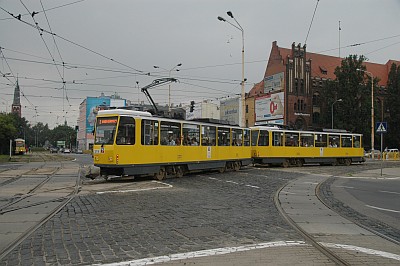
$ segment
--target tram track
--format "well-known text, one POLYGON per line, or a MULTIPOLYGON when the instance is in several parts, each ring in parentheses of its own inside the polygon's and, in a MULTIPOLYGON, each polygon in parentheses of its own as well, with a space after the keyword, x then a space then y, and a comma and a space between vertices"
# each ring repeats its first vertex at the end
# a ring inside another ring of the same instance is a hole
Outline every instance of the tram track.
MULTIPOLYGON (((49 166, 48 162, 44 161, 40 166, 22 173, 19 176, 8 182, 0 184, 0 188, 13 183, 19 180, 20 181, 25 178, 27 180, 35 178, 43 178, 23 194, 16 194, 12 197, 8 199, 8 203, 0 207, 0 215, 7 215, 7 213, 38 207, 42 205, 51 204, 48 206, 53 206, 51 211, 48 211, 47 206, 43 207, 44 212, 41 212, 42 215, 34 225, 27 229, 0 251, 0 261, 6 256, 26 239, 35 231, 50 219, 70 202, 78 193, 80 189, 80 182, 81 174, 79 171, 76 177, 74 185, 57 187, 51 186, 44 190, 46 184, 49 184, 63 168, 65 166, 61 161, 59 166, 54 169, 51 173, 47 174, 40 173, 40 171, 49 166), (57 192, 55 197, 45 200, 41 200, 41 195, 51 192, 57 192), (37 196, 38 201, 29 202, 33 197, 37 196), (65 193, 61 196, 56 196, 60 193, 65 193)), ((43 157, 41 158, 45 160, 47 158, 43 157)), ((28 184, 33 184, 28 182, 28 184)))
POLYGON ((288 214, 284 211, 280 203, 279 198, 279 193, 285 188, 287 184, 278 189, 274 196, 274 203, 277 209, 280 214, 292 228, 293 228, 308 242, 315 248, 327 257, 338 265, 350 266, 351 264, 343 259, 335 253, 321 244, 317 241, 316 241, 312 235, 308 233, 304 230, 290 218, 288 214))

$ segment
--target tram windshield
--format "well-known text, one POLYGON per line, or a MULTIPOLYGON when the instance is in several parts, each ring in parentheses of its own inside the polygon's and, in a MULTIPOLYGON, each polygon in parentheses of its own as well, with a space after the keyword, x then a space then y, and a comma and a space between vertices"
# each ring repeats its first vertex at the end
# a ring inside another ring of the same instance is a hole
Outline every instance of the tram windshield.
POLYGON ((16 139, 15 142, 15 146, 18 147, 25 147, 25 141, 22 139, 16 139))
POLYGON ((112 116, 114 117, 98 117, 96 123, 95 140, 95 144, 101 145, 104 144, 113 144, 115 135, 118 118, 117 116, 112 116))

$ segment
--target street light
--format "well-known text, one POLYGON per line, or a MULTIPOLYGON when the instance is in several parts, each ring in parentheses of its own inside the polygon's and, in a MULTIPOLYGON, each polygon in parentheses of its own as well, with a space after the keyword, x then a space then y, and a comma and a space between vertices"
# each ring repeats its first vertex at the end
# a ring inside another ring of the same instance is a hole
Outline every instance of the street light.
MULTIPOLYGON (((180 70, 175 68, 182 66, 182 63, 180 63, 178 64, 169 70, 166 69, 156 65, 154 66, 153 67, 157 69, 158 68, 162 69, 169 72, 169 79, 171 76, 171 72, 175 70, 175 71, 179 71, 180 70)), ((168 112, 170 115, 171 109, 171 82, 168 87, 168 112)))
POLYGON ((332 130, 334 127, 334 111, 333 107, 334 109, 334 104, 338 102, 342 102, 343 100, 341 99, 340 99, 336 100, 336 101, 332 103, 331 111, 332 121, 332 130))
POLYGON ((244 68, 244 30, 237 20, 236 20, 231 11, 226 12, 230 17, 234 19, 237 25, 234 24, 228 21, 222 17, 218 16, 218 20, 229 23, 232 26, 241 31, 242 35, 242 72, 241 91, 241 106, 242 111, 241 124, 240 126, 244 127, 245 125, 245 87, 244 68))
POLYGON ((374 124, 374 78, 372 73, 368 71, 360 69, 355 69, 358 71, 363 72, 370 76, 371 78, 371 156, 374 160, 374 129, 375 131, 374 124))

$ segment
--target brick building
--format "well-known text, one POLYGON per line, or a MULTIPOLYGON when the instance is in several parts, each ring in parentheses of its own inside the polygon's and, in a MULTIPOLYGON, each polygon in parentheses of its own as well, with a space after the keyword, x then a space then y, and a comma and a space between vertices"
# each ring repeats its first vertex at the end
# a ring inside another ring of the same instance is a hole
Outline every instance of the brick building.
MULTIPOLYGON (((310 129, 320 126, 318 117, 323 110, 319 97, 323 92, 324 85, 326 80, 336 80, 334 72, 337 66, 341 66, 341 62, 343 58, 307 52, 305 45, 297 44, 293 43, 291 49, 279 47, 276 41, 273 41, 271 50, 267 66, 263 80, 254 86, 249 92, 248 97, 254 99, 255 118, 254 123, 261 124, 280 124, 299 129, 310 129)), ((365 62, 366 69, 379 79, 376 99, 377 105, 383 118, 385 110, 384 105, 384 89, 387 84, 387 80, 390 68, 393 63, 400 64, 399 61, 390 60, 385 64, 380 64, 365 62)))

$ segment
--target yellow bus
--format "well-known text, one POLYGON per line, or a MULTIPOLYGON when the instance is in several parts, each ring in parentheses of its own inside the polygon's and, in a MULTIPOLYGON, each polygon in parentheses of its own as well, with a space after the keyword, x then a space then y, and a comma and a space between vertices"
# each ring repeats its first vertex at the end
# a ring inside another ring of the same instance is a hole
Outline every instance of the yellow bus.
POLYGON ((311 163, 338 165, 349 165, 353 162, 361 162, 365 161, 364 156, 364 150, 362 147, 362 135, 345 132, 324 132, 302 131, 280 129, 276 127, 257 126, 251 127, 252 141, 252 156, 254 163, 265 164, 279 164, 285 167, 293 165, 300 166, 311 163))
POLYGON ((100 168, 100 175, 107 179, 110 176, 131 176, 152 175, 156 179, 161 180, 169 176, 175 176, 180 177, 189 172, 210 169, 214 169, 222 172, 228 169, 238 170, 242 167, 251 163, 250 129, 236 126, 206 122, 186 121, 153 116, 147 112, 119 109, 99 111, 96 120, 93 153, 94 165, 100 168))

